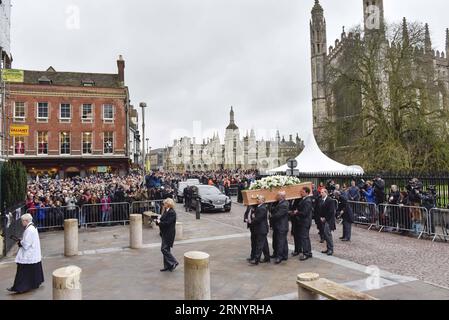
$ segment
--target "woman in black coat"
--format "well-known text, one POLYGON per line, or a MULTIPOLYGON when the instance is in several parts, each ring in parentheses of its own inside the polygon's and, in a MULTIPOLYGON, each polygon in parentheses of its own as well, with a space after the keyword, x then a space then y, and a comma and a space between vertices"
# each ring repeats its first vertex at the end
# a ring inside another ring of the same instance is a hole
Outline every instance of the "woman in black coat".
POLYGON ((161 217, 155 222, 160 228, 160 233, 162 240, 161 251, 163 255, 164 268, 159 271, 163 272, 169 271, 173 272, 179 264, 176 259, 171 253, 171 249, 173 246, 175 240, 176 230, 176 213, 174 209, 175 205, 173 199, 168 198, 163 203, 163 213, 161 217))

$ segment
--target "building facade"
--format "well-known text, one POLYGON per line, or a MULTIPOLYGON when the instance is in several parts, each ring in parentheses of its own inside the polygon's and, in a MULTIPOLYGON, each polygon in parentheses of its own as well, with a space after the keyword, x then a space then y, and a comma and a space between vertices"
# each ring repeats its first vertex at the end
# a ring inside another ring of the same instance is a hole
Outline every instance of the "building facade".
POLYGON ((8 158, 22 162, 27 168, 30 175, 45 174, 62 177, 108 172, 124 174, 130 169, 130 123, 129 118, 130 102, 128 89, 125 85, 125 60, 120 56, 117 62, 118 74, 107 74, 60 72, 51 67, 44 71, 23 71, 23 78, 21 82, 8 83, 8 96, 6 107, 8 119, 7 132, 22 125, 29 125, 29 132, 27 136, 11 136, 8 142, 8 158))
POLYGON ((228 169, 240 169, 247 170, 251 169, 268 170, 278 167, 286 163, 288 159, 297 157, 304 148, 304 143, 297 135, 295 140, 291 134, 288 141, 281 137, 279 131, 274 139, 268 141, 256 139, 255 131, 253 130, 241 138, 239 129, 235 121, 235 114, 233 108, 231 108, 230 115, 230 122, 225 131, 224 144, 222 143, 218 134, 214 134, 212 138, 202 141, 202 143, 197 143, 195 138, 185 137, 174 141, 173 146, 165 149, 164 166, 166 170, 182 172, 189 171, 202 171, 228 169))
MULTIPOLYGON (((364 92, 360 87, 345 84, 343 77, 335 77, 330 70, 347 68, 348 62, 352 60, 348 53, 355 42, 369 48, 368 41, 375 34, 380 43, 376 55, 378 63, 375 76, 377 85, 376 92, 383 107, 389 106, 391 94, 389 78, 390 69, 386 62, 390 52, 396 52, 399 47, 411 47, 408 23, 404 17, 401 30, 398 30, 399 43, 388 41, 383 0, 362 1, 364 23, 363 30, 346 33, 344 28, 340 38, 328 48, 326 21, 323 9, 318 0, 316 0, 311 13, 310 30, 312 89, 313 98, 312 103, 314 132, 321 149, 339 161, 347 161, 351 159, 351 151, 356 137, 369 129, 365 123, 361 123, 358 129, 349 134, 346 128, 351 127, 367 104, 364 92), (329 123, 334 124, 336 140, 329 144, 326 138, 329 123)), ((449 28, 446 32, 446 53, 433 50, 429 27, 426 23, 421 47, 415 46, 411 48, 413 64, 411 68, 413 73, 413 77, 423 82, 423 87, 433 86, 432 97, 428 98, 434 100, 440 109, 449 111, 449 58, 447 54, 449 50, 449 28)), ((421 95, 418 88, 417 97, 421 95)))

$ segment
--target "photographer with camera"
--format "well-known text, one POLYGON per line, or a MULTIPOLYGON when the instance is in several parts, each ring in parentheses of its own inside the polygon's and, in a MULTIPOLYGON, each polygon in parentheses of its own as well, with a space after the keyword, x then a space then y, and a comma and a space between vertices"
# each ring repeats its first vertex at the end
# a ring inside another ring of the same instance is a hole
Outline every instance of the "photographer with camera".
POLYGON ((412 229, 415 234, 419 234, 423 229, 422 222, 423 219, 422 214, 420 207, 421 207, 422 195, 423 184, 417 178, 413 178, 406 187, 408 194, 408 198, 409 202, 412 207, 410 211, 412 222, 412 229))
POLYGON ((421 196, 422 206, 427 209, 428 219, 426 219, 428 226, 429 229, 432 234, 435 233, 435 226, 432 218, 433 218, 431 214, 430 215, 431 210, 437 208, 437 204, 438 194, 435 185, 430 185, 429 187, 428 185, 426 192, 423 192, 421 196))

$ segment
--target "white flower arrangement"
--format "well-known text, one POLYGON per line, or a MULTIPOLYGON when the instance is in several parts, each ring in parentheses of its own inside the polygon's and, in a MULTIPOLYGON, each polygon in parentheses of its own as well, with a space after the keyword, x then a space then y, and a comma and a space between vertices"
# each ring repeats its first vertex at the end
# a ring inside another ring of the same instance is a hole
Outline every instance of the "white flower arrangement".
POLYGON ((301 184, 301 182, 297 177, 283 176, 272 176, 270 177, 264 178, 255 182, 251 184, 249 190, 259 190, 261 189, 266 190, 270 190, 274 188, 281 188, 287 186, 297 185, 301 184))

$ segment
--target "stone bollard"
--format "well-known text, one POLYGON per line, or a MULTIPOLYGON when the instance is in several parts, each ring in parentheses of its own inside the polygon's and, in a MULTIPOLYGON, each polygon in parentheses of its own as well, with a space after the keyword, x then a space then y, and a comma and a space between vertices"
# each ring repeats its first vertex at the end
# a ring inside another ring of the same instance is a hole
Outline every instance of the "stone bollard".
POLYGON ((177 222, 176 225, 176 234, 175 241, 179 241, 183 239, 183 224, 179 222, 177 222))
POLYGON ((298 296, 299 300, 320 300, 320 296, 306 289, 302 288, 300 284, 299 285, 300 280, 302 282, 315 281, 319 279, 319 274, 315 273, 302 273, 304 274, 299 274, 297 277, 298 291, 298 296))
POLYGON ((69 219, 64 221, 64 255, 68 257, 75 256, 77 256, 79 252, 78 251, 78 220, 76 219, 69 219))
POLYGON ((138 214, 131 214, 130 217, 130 245, 131 249, 137 249, 142 248, 142 215, 138 214))
POLYGON ((184 264, 185 272, 184 270, 185 293, 185 300, 211 300, 210 281, 209 254, 202 252, 188 252, 184 254, 184 264))
POLYGON ((82 293, 80 280, 82 269, 73 265, 68 267, 58 269, 53 272, 53 300, 82 300, 82 293))

